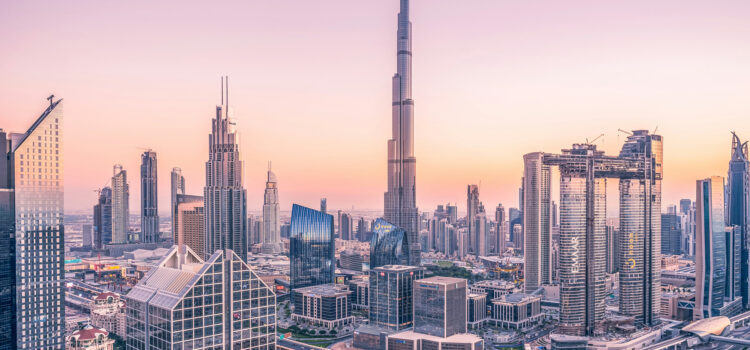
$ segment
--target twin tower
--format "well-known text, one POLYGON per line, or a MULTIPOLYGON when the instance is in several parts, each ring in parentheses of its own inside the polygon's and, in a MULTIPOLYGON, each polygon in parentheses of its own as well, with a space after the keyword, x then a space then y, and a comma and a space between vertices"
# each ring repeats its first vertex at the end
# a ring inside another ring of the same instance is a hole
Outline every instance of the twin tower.
POLYGON ((619 212, 620 238, 618 243, 620 247, 619 285, 621 314, 634 317, 637 324, 652 326, 659 323, 660 287, 662 137, 637 129, 627 139, 618 156, 607 156, 591 144, 577 144, 559 154, 537 152, 524 155, 524 201, 523 205, 525 238, 525 289, 528 294, 546 284, 551 284, 553 271, 551 229, 551 167, 558 167, 560 175, 560 207, 559 266, 560 300, 561 305, 560 332, 572 335, 595 335, 605 314, 607 241, 606 236, 606 180, 613 178, 619 180, 619 212))

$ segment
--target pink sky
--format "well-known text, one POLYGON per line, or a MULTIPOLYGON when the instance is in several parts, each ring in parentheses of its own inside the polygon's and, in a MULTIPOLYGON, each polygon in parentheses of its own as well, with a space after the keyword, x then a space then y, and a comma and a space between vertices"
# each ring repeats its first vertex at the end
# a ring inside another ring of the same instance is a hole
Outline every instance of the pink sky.
MULTIPOLYGON (((395 70, 396 0, 295 0, 212 2, 170 1, 14 1, 0 3, 0 128, 23 132, 44 107, 49 93, 65 99, 66 211, 89 211, 95 200, 94 190, 108 182, 114 163, 122 163, 129 172, 132 211, 139 211, 139 147, 151 147, 158 153, 160 213, 169 211, 169 172, 173 166, 183 167, 190 194, 202 194, 210 121, 220 97, 219 76, 230 74, 231 99, 242 138, 249 211, 260 210, 267 161, 272 160, 279 181, 282 210, 288 210, 293 202, 317 207, 319 197, 328 197, 329 208, 381 209, 385 187, 386 141, 390 134, 390 79, 395 70)), ((598 144, 608 152, 617 152, 624 138, 616 129, 657 129, 665 138, 664 206, 694 195, 695 179, 726 174, 731 129, 750 139, 750 1, 580 1, 412 0, 417 176, 417 198, 421 210, 432 210, 437 203, 458 202, 460 211, 465 210, 466 184, 482 182, 480 199, 491 209, 501 201, 507 207, 516 206, 524 153, 541 150, 552 152, 603 133, 607 134, 598 144)))

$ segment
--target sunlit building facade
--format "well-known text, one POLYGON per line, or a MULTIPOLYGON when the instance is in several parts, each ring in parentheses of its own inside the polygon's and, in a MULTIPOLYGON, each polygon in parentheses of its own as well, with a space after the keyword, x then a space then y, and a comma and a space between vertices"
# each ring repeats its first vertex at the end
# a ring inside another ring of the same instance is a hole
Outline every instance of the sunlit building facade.
POLYGON ((370 270, 380 266, 391 265, 407 265, 410 261, 409 256, 410 252, 409 249, 408 236, 405 230, 394 225, 382 219, 378 219, 374 222, 373 229, 373 233, 370 244, 370 270))
POLYGON ((99 192, 99 196, 98 201, 93 210, 93 249, 102 249, 104 244, 110 244, 112 241, 113 218, 112 195, 112 191, 110 187, 104 187, 99 192))
MULTIPOLYGON (((170 174, 170 213, 172 221, 172 233, 174 238, 177 231, 176 221, 177 213, 177 196, 186 194, 185 186, 186 186, 184 177, 182 174, 182 169, 178 167, 174 167, 170 174)), ((176 240, 172 241, 176 243, 176 240)))
POLYGON ((523 226, 525 230, 524 267, 524 289, 527 293, 531 293, 543 285, 551 283, 552 270, 551 247, 552 249, 550 220, 551 218, 550 206, 551 200, 551 173, 550 166, 543 163, 543 153, 536 152, 524 155, 524 181, 523 226))
POLYGON ((292 210, 290 236, 290 286, 292 290, 317 285, 334 283, 335 273, 335 249, 333 216, 310 208, 294 204, 292 210))
POLYGON ((411 327, 413 323, 414 307, 413 291, 414 281, 423 278, 424 271, 421 267, 397 265, 385 265, 370 270, 369 309, 370 324, 395 331, 399 331, 411 327))
POLYGON ((62 100, 55 101, 51 95, 50 104, 25 133, 7 133, 0 131, 0 242, 0 349, 61 349, 65 347, 64 278, 64 235, 63 216, 64 212, 63 141, 63 107, 62 100))
POLYGON ((141 159, 141 238, 141 242, 152 243, 160 241, 159 230, 158 201, 157 157, 155 152, 148 150, 142 154, 141 159))
POLYGON ((129 185, 127 179, 127 171, 123 169, 122 165, 117 164, 113 168, 113 176, 111 180, 112 192, 112 238, 111 243, 126 243, 128 239, 129 225, 129 185))
POLYGON ((466 279, 436 276, 414 281, 414 332, 432 335, 445 338, 457 334, 467 332, 467 283, 466 279))
POLYGON ((732 149, 727 182, 727 218, 728 224, 739 228, 740 232, 741 261, 740 266, 741 295, 743 298, 744 307, 750 310, 750 164, 748 152, 748 141, 742 142, 737 135, 733 133, 732 142, 732 149))

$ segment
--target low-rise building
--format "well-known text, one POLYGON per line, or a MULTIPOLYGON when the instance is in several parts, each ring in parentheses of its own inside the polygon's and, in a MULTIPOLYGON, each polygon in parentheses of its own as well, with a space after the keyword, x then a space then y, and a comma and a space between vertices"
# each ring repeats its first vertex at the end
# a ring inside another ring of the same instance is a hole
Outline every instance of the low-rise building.
POLYGON ((354 279, 350 281, 348 285, 349 289, 352 293, 350 296, 350 302, 353 309, 360 310, 367 310, 369 307, 369 278, 365 277, 365 278, 354 279))
POLYGON ((484 326, 488 319, 487 306, 487 300, 485 294, 469 294, 467 297, 467 327, 471 329, 475 329, 484 326))
POLYGON ((473 334, 465 333, 458 333, 445 338, 411 331, 405 331, 403 332, 395 333, 387 336, 386 350, 483 350, 484 346, 483 339, 473 334))
POLYGON ((105 329, 119 336, 124 338, 126 334, 126 326, 125 303, 121 300, 120 295, 112 292, 104 292, 95 297, 91 304, 91 322, 94 327, 105 329))
POLYGON ((510 329, 523 329, 535 326, 543 319, 544 315, 541 309, 541 296, 519 293, 515 293, 502 296, 492 300, 492 317, 489 322, 501 328, 510 329))
POLYGON ((294 295, 294 311, 291 317, 294 321, 308 323, 317 326, 321 326, 328 329, 332 329, 350 324, 355 320, 351 313, 351 305, 349 302, 349 296, 352 292, 342 285, 332 284, 325 284, 302 288, 298 288, 293 291, 294 295))
POLYGON ((109 338, 109 332, 104 329, 97 328, 91 325, 87 325, 81 329, 75 331, 66 339, 66 349, 71 350, 114 350, 114 340, 109 338))

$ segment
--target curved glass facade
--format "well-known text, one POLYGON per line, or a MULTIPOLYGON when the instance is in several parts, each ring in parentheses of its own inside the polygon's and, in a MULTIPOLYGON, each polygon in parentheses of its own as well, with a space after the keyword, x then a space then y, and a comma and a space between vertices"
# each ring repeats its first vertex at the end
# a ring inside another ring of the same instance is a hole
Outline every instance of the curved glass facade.
POLYGON ((407 234, 405 230, 390 223, 383 219, 377 219, 373 226, 373 234, 370 244, 370 269, 387 265, 409 265, 409 244, 407 234))
POLYGON ((323 284, 334 283, 335 265, 334 255, 335 249, 333 231, 333 216, 322 212, 295 204, 292 209, 290 233, 290 286, 292 290, 305 287, 323 284))

